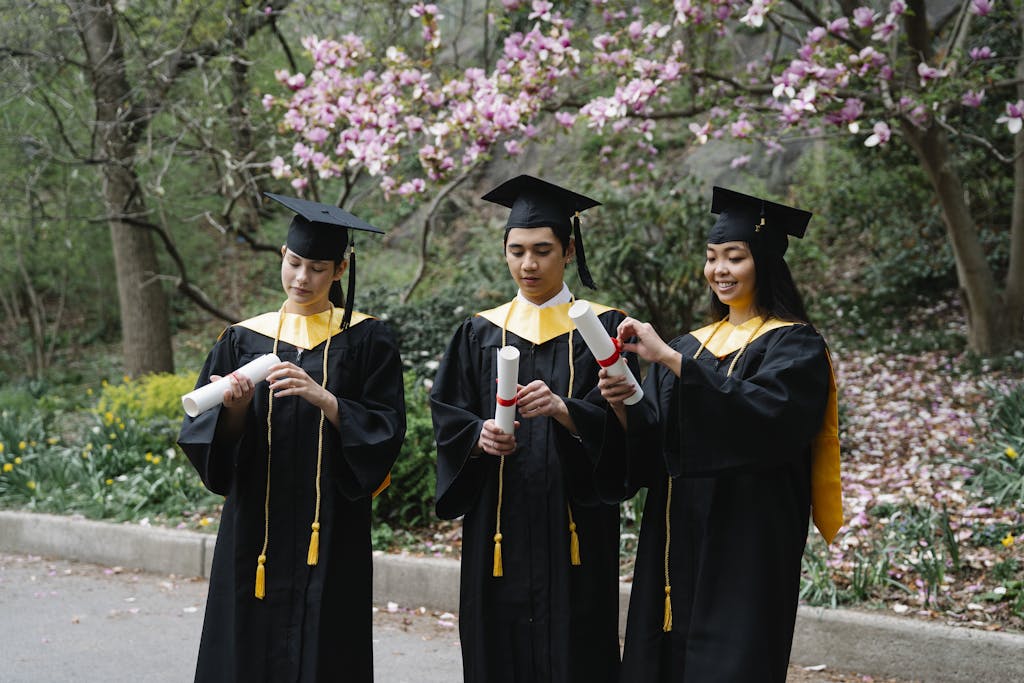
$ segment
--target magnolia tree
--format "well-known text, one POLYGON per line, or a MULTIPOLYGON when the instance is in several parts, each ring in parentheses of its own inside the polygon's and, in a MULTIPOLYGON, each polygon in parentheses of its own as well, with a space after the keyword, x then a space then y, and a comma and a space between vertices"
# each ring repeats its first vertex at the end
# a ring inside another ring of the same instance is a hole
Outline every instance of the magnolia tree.
MULTIPOLYGON (((921 0, 860 4, 848 1, 819 3, 718 0, 635 3, 598 0, 570 19, 546 1, 503 0, 502 13, 485 17, 502 42, 494 64, 457 68, 445 65, 444 18, 436 5, 416 3, 408 10, 423 26, 416 48, 368 45, 358 35, 304 39, 313 67, 306 73, 279 72, 278 78, 291 94, 264 97, 264 106, 281 108, 281 131, 295 140, 290 157, 272 161, 276 177, 289 177, 300 192, 313 180, 373 175, 385 197, 434 198, 495 153, 515 156, 547 131, 585 126, 599 135, 627 136, 637 145, 629 165, 636 174, 652 166, 663 129, 685 126, 697 146, 723 140, 749 140, 752 152, 731 162, 741 167, 755 154, 774 154, 796 139, 854 137, 880 155, 891 145, 908 145, 928 177, 944 216, 969 319, 969 343, 977 352, 994 354, 1024 341, 1024 62, 1021 37, 1024 14, 1019 0, 1011 8, 990 0, 949 1, 930 8, 921 0), (989 264, 975 217, 977 201, 959 170, 962 157, 971 146, 981 149, 1015 178, 1008 242, 1009 268, 1002 282, 989 264)), ((630 178, 620 172, 610 182, 630 178)))

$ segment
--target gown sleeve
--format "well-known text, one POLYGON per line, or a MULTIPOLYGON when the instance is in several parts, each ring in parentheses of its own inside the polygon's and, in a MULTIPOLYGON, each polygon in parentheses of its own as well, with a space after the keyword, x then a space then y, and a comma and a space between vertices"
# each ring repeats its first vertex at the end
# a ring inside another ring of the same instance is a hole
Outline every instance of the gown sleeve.
POLYGON ((406 429, 406 421, 402 365, 396 340, 389 327, 383 322, 376 321, 355 358, 359 366, 342 369, 359 377, 356 395, 336 395, 339 412, 339 427, 332 432, 340 445, 342 467, 339 482, 343 495, 352 500, 368 496, 375 491, 384 480, 400 452, 406 429))
MULTIPOLYGON (((660 455, 663 441, 662 408, 666 391, 666 369, 659 365, 648 366, 647 375, 641 383, 644 393, 643 399, 632 406, 626 406, 628 430, 623 428, 613 410, 606 405, 600 430, 594 432, 599 441, 595 446, 597 455, 595 474, 600 497, 607 502, 620 502, 630 499, 642 488, 651 486, 659 472, 663 472, 660 455)), ((639 370, 634 369, 634 377, 640 377, 639 370)))
POLYGON ((665 445, 666 465, 673 476, 706 476, 734 470, 777 467, 781 457, 795 460, 805 456, 810 443, 821 424, 828 392, 829 368, 823 339, 809 325, 793 325, 771 334, 762 350, 747 349, 747 364, 756 361, 756 354, 764 353, 755 370, 743 377, 736 371, 730 376, 683 353, 680 377, 669 374, 670 392, 662 404, 666 416, 665 445))
MULTIPOLYGON (((211 492, 227 496, 233 482, 238 455, 240 439, 230 443, 215 442, 216 429, 223 406, 219 404, 195 417, 185 416, 179 435, 178 443, 199 474, 204 484, 211 492)), ((210 351, 195 385, 197 389, 210 383, 210 375, 226 376, 240 366, 236 334, 234 327, 229 327, 210 351)))
POLYGON ((431 410, 437 448, 437 477, 435 503, 436 514, 443 519, 454 519, 466 513, 473 505, 482 487, 490 462, 498 459, 472 456, 471 453, 479 438, 484 420, 481 416, 494 406, 482 406, 478 397, 484 370, 480 366, 480 345, 473 330, 472 321, 466 321, 455 334, 438 369, 430 396, 431 410))
MULTIPOLYGON (((620 494, 611 495, 604 491, 598 477, 604 443, 607 417, 619 424, 597 386, 597 373, 600 368, 589 354, 591 362, 588 366, 589 375, 585 379, 590 388, 579 397, 564 399, 577 431, 576 437, 559 425, 556 433, 564 467, 570 482, 571 491, 576 502, 587 504, 620 502, 620 494)), ((616 336, 618 324, 626 317, 620 312, 613 309, 600 315, 599 319, 611 338, 616 336)), ((635 378, 641 377, 636 355, 627 354, 626 361, 635 378)))

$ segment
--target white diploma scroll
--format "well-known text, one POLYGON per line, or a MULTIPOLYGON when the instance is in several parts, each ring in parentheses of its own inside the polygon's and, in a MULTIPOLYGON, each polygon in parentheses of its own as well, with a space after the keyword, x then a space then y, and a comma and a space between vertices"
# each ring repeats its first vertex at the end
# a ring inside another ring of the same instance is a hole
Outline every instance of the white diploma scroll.
POLYGON ((584 300, 578 300, 570 308, 568 314, 593 354, 599 365, 607 369, 608 373, 613 376, 626 375, 628 382, 636 387, 635 392, 623 402, 631 406, 643 398, 643 391, 624 360, 621 356, 619 348, 602 325, 588 302, 584 300))
MULTIPOLYGON (((195 417, 223 402, 223 394, 230 389, 230 378, 226 376, 218 380, 198 388, 182 397, 182 403, 187 416, 195 417)), ((275 354, 271 353, 257 358, 241 367, 235 371, 246 376, 256 384, 266 379, 272 366, 282 362, 275 354)))
POLYGON ((518 349, 512 346, 503 346, 497 353, 497 386, 495 418, 498 427, 506 434, 512 434, 514 430, 518 373, 520 353, 518 349))

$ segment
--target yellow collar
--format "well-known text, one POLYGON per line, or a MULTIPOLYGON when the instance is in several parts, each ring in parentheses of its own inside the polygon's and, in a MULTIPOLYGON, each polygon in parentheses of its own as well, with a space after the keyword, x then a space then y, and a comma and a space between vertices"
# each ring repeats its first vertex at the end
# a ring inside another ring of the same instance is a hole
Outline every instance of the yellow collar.
POLYGON ((746 343, 751 342, 769 331, 799 323, 774 319, 765 321, 760 317, 754 317, 737 326, 726 321, 705 326, 690 333, 713 354, 718 358, 722 358, 738 350, 746 343), (756 334, 751 338, 756 329, 756 334))
MULTIPOLYGON (((575 325, 569 317, 568 312, 571 302, 541 308, 513 300, 500 306, 477 314, 499 327, 504 327, 508 331, 535 344, 542 344, 575 329, 575 325)), ((591 302, 591 306, 597 315, 613 309, 591 302)))
MULTIPOLYGON (((330 317, 330 310, 306 316, 286 312, 280 326, 280 340, 306 350, 312 349, 322 343, 329 337, 339 333, 344 310, 339 308, 335 309, 330 331, 328 331, 328 321, 330 317)), ((279 312, 270 312, 236 324, 271 338, 275 338, 278 332, 279 312)), ((373 317, 353 311, 350 327, 373 317)))

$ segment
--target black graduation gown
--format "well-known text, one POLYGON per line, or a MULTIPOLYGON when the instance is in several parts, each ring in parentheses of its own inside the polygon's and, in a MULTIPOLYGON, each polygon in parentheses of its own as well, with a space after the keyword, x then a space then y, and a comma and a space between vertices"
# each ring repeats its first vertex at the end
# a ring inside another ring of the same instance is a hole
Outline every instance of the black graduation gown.
POLYGON ((660 365, 653 366, 645 380, 645 400, 628 409, 628 436, 610 411, 598 473, 603 496, 629 497, 641 486, 648 486, 629 608, 621 680, 681 683, 781 683, 785 682, 797 609, 802 555, 809 527, 811 442, 822 423, 830 375, 824 340, 808 325, 795 325, 772 330, 753 340, 743 352, 730 378, 726 376, 736 351, 719 360, 706 349, 694 360, 700 342, 690 334, 671 341, 671 346, 682 354, 681 377, 660 365), (670 576, 673 629, 664 633, 666 509, 668 471, 673 477, 670 517, 670 576))
MULTIPOLYGON (((553 418, 523 419, 516 433, 517 451, 505 459, 501 527, 502 533, 503 577, 493 577, 493 555, 500 458, 488 455, 470 457, 485 419, 494 417, 497 373, 496 354, 502 343, 502 328, 479 316, 467 320, 456 333, 440 366, 430 396, 438 452, 436 513, 448 520, 464 514, 460 598, 460 629, 465 683, 598 683, 616 681, 619 664, 618 626, 619 506, 600 503, 593 483, 596 452, 588 454, 581 443, 553 418), (577 527, 582 565, 571 566, 567 501, 577 527)), ((537 345, 509 331, 506 342, 520 350, 519 384, 542 378, 554 392, 565 398, 569 383, 568 334, 563 334, 537 345)), ((598 365, 578 332, 572 332, 575 366, 572 396, 565 401, 580 433, 603 430, 605 404, 596 388, 598 365)), ((598 317, 612 337, 624 314, 608 309, 598 317)))
MULTIPOLYGON (((265 599, 254 597, 256 569, 264 538, 264 504, 266 491, 268 383, 258 383, 241 439, 232 445, 213 442, 220 407, 184 421, 178 441, 209 489, 226 497, 217 539, 195 681, 199 683, 372 681, 370 496, 386 476, 399 451, 406 431, 402 369, 396 342, 386 324, 370 318, 331 338, 327 389, 338 398, 340 429, 324 421, 320 522, 319 561, 314 567, 306 564, 314 511, 319 410, 298 396, 273 399, 270 506, 265 599)), ((208 356, 196 386, 208 384, 210 374, 224 375, 273 349, 273 339, 239 325, 228 328, 208 356)), ((277 356, 300 366, 320 383, 325 342, 298 355, 296 346, 281 341, 277 356)))

